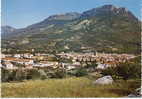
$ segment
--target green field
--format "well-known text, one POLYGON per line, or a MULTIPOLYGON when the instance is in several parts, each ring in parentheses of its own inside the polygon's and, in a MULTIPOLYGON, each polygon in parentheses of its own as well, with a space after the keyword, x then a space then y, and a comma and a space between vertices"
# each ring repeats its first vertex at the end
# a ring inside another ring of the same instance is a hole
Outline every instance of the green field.
POLYGON ((93 79, 90 79, 86 77, 82 77, 78 78, 74 77, 72 78, 56 79, 38 80, 32 81, 34 80, 28 81, 20 82, 2 83, 2 97, 124 97, 126 96, 132 92, 137 88, 140 87, 140 81, 138 80, 128 80, 126 81, 122 80, 116 81, 112 84, 108 85, 93 85, 92 83, 93 79))

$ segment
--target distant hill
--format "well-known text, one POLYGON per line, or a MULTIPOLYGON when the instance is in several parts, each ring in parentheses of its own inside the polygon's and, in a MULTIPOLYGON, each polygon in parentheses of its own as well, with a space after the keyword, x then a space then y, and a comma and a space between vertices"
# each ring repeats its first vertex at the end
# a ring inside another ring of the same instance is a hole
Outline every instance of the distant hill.
POLYGON ((79 15, 81 14, 74 12, 70 12, 72 13, 68 13, 55 15, 50 16, 46 19, 41 22, 37 23, 27 27, 28 28, 32 29, 35 28, 44 28, 49 26, 50 25, 54 25, 52 24, 57 25, 63 25, 81 16, 79 15))
MULTIPOLYGON (((26 28, 22 29, 17 29, 13 31, 10 31, 9 35, 5 37, 2 34, 2 51, 5 52, 10 51, 8 52, 21 51, 30 51, 31 49, 35 49, 35 51, 40 52, 47 52, 51 53, 55 52, 59 52, 66 51, 64 52, 76 51, 77 52, 98 51, 124 53, 133 53, 137 54, 140 53, 141 31, 140 23, 141 23, 130 11, 125 8, 119 7, 120 8, 113 6, 115 5, 105 5, 100 7, 91 9, 80 14, 75 12, 63 14, 55 15, 49 17, 41 22, 31 25, 26 28)), ((1 30, 5 31, 3 28, 1 30)))
POLYGON ((1 32, 3 36, 6 35, 4 36, 9 35, 16 30, 16 29, 10 26, 2 26, 1 28, 1 32))

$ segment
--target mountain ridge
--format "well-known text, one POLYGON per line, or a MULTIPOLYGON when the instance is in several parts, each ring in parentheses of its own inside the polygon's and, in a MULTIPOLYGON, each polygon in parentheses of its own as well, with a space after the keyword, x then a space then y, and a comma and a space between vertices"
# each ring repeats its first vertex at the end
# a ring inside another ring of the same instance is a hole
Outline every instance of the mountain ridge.
POLYGON ((140 50, 138 46, 140 42, 140 22, 130 11, 125 8, 121 7, 116 7, 112 5, 105 5, 100 7, 85 11, 84 12, 80 14, 75 12, 71 13, 60 14, 56 15, 50 16, 46 19, 36 24, 31 25, 26 28, 17 30, 8 37, 7 37, 3 39, 8 39, 8 41, 13 42, 12 45, 8 44, 5 44, 8 42, 4 40, 1 41, 5 42, 7 42, 2 44, 4 49, 8 48, 10 46, 11 50, 14 48, 21 50, 30 49, 34 48, 35 49, 44 51, 47 50, 50 52, 73 51, 81 51, 83 50, 80 48, 86 47, 85 51, 92 51, 99 50, 97 51, 118 52, 135 53, 140 50), (20 43, 20 41, 23 42, 28 42, 26 43, 20 43), (27 48, 23 48, 23 46, 25 47, 27 48))

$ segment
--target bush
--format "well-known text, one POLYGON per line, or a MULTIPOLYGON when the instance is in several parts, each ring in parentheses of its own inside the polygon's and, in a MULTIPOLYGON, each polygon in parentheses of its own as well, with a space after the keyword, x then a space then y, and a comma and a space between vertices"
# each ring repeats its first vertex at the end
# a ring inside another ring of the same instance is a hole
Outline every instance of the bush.
POLYGON ((117 67, 118 76, 120 76, 124 78, 124 79, 135 78, 140 78, 141 76, 141 66, 134 64, 127 63, 125 64, 119 64, 121 65, 117 67))
POLYGON ((49 77, 52 78, 64 78, 66 75, 66 73, 64 69, 58 69, 48 72, 46 71, 48 70, 40 69, 41 70, 36 69, 24 70, 21 68, 20 68, 17 70, 8 70, 3 68, 1 69, 1 73, 2 79, 1 77, 2 82, 17 81, 27 80, 31 79, 36 80, 34 79, 39 79, 43 80, 49 78, 49 77))
POLYGON ((115 70, 117 70, 113 67, 109 67, 101 72, 103 73, 101 74, 106 75, 111 75, 111 76, 117 73, 116 72, 115 70))
POLYGON ((88 65, 84 68, 91 68, 95 69, 97 66, 96 61, 95 63, 90 64, 86 64, 88 65))
POLYGON ((4 82, 10 81, 10 76, 11 72, 8 70, 2 68, 1 71, 1 81, 4 82))
POLYGON ((37 69, 32 69, 30 70, 29 70, 27 75, 27 79, 40 79, 40 74, 37 69))
POLYGON ((1 70, 2 82, 17 81, 27 80, 32 79, 43 79, 41 80, 47 79, 47 75, 44 70, 30 69, 32 70, 24 70, 19 68, 18 70, 11 70, 3 69, 1 70))
POLYGON ((120 64, 116 67, 111 67, 104 70, 102 72, 103 75, 110 75, 114 78, 116 79, 117 78, 123 78, 125 80, 133 78, 133 79, 137 78, 141 78, 141 65, 136 63, 127 63, 129 62, 120 64))
POLYGON ((79 77, 87 75, 87 73, 86 69, 82 68, 81 68, 77 70, 75 74, 75 76, 79 77))
POLYGON ((58 69, 55 71, 54 78, 64 78, 66 75, 66 71, 63 69, 58 69))
POLYGON ((1 74, 2 78, 2 82, 16 81, 21 81, 27 78, 25 77, 27 76, 25 71, 24 71, 20 69, 16 70, 12 70, 2 69, 1 72, 2 70, 1 74))
POLYGON ((14 80, 19 81, 25 80, 27 76, 26 73, 27 72, 21 69, 19 69, 14 73, 13 71, 13 76, 14 80))
POLYGON ((47 75, 44 70, 40 69, 42 70, 37 71, 40 73, 40 79, 42 80, 47 79, 47 75))
POLYGON ((66 73, 65 69, 57 68, 59 69, 55 69, 53 70, 47 71, 47 76, 50 78, 62 78, 66 77, 66 73))

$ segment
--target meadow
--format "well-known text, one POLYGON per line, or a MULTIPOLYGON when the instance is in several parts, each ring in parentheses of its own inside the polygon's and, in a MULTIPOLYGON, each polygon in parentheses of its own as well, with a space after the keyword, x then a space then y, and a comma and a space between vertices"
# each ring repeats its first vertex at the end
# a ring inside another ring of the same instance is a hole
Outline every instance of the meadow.
POLYGON ((36 98, 41 97, 79 97, 124 97, 126 96, 135 90, 135 89, 140 87, 140 80, 117 80, 113 82, 115 83, 108 85, 93 85, 93 83, 92 82, 96 80, 86 77, 70 77, 72 78, 55 79, 37 80, 32 80, 28 81, 18 82, 2 83, 1 87, 2 91, 2 97, 23 97, 27 98, 36 97, 36 98))

